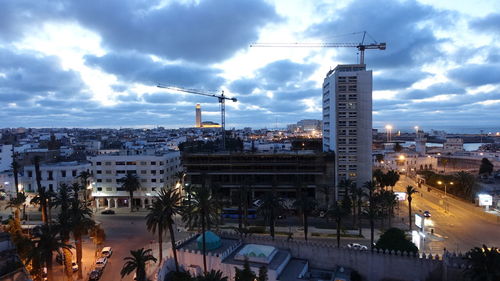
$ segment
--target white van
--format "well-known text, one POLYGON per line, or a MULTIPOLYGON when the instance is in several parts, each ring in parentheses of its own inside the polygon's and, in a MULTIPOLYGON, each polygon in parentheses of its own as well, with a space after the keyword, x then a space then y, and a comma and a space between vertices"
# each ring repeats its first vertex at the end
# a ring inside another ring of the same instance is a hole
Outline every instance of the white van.
POLYGON ((103 257, 110 258, 112 254, 112 248, 110 247, 104 247, 101 252, 101 254, 103 257))

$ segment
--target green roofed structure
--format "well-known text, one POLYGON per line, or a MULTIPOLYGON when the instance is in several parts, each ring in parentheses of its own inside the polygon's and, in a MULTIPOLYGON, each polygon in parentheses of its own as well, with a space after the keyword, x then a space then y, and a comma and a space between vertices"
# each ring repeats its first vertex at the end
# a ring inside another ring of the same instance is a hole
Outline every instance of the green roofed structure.
MULTIPOLYGON (((205 234, 205 243, 206 251, 214 250, 220 247, 221 247, 221 240, 219 236, 214 233, 210 231, 206 231, 205 234)), ((203 250, 203 235, 199 235, 197 239, 197 245, 199 250, 203 250)))

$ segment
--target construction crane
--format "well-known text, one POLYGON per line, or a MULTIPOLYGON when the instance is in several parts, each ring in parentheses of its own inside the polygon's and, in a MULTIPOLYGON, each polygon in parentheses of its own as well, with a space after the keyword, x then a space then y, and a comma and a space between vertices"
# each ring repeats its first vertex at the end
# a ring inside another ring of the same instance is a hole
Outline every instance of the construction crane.
POLYGON ((225 130, 225 100, 230 100, 234 102, 238 102, 236 98, 231 98, 227 97, 224 95, 224 91, 222 91, 220 95, 218 94, 191 89, 188 89, 179 87, 169 86, 161 84, 158 84, 157 87, 160 88, 173 90, 188 93, 200 95, 204 96, 217 98, 220 105, 221 115, 221 122, 222 144, 222 149, 225 150, 225 141, 226 137, 225 130))
POLYGON ((363 33, 363 37, 360 43, 255 43, 250 45, 250 47, 317 47, 336 48, 340 48, 344 47, 349 48, 357 48, 360 53, 360 64, 364 64, 364 51, 369 49, 373 49, 386 50, 386 43, 378 43, 374 40, 375 42, 371 44, 364 44, 365 36, 366 38, 367 32, 365 31, 361 33, 363 33))

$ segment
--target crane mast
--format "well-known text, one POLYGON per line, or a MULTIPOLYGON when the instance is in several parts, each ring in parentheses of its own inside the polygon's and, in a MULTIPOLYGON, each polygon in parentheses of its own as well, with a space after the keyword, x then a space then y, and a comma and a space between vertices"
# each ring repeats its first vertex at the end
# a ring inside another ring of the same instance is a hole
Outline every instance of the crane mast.
POLYGON ((169 86, 161 84, 158 84, 157 87, 160 88, 173 90, 188 93, 200 95, 204 96, 217 98, 220 105, 221 115, 221 128, 222 140, 222 144, 221 146, 222 150, 225 150, 226 135, 225 130, 225 102, 226 100, 230 100, 234 102, 238 102, 236 98, 232 98, 226 97, 223 90, 220 95, 213 93, 201 91, 200 90, 188 89, 179 87, 169 86))

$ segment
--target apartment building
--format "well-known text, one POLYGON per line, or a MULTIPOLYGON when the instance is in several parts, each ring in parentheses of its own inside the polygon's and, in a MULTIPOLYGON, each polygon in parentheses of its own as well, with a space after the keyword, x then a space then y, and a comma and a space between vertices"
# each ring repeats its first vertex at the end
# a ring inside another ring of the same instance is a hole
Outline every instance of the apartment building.
POLYGON ((335 69, 328 71, 323 84, 323 152, 335 151, 335 186, 343 179, 350 179, 356 182, 359 187, 365 182, 371 180, 372 168, 372 71, 367 71, 365 64, 355 64, 351 65, 338 65, 335 69))
POLYGON ((101 207, 116 208, 126 206, 130 206, 129 197, 129 193, 121 188, 122 184, 121 180, 128 173, 136 174, 139 178, 141 188, 134 192, 134 206, 140 206, 144 208, 151 204, 151 200, 163 186, 174 186, 176 182, 175 174, 182 170, 179 151, 160 151, 162 152, 147 150, 127 150, 125 151, 120 151, 88 157, 90 162, 94 180, 92 189, 92 193, 97 208, 101 207))
MULTIPOLYGON (((91 166, 89 162, 81 162, 73 161, 71 162, 41 163, 40 167, 41 175, 41 185, 49 190, 56 192, 58 191, 59 187, 62 183, 70 185, 80 180, 77 177, 80 173, 85 171, 90 172, 91 166)), ((24 166, 24 172, 21 178, 22 187, 26 192, 31 193, 37 192, 36 176, 34 165, 24 166)))
POLYGON ((13 153, 13 147, 12 145, 0 144, 0 172, 3 171, 10 170, 13 159, 12 157, 13 153))

